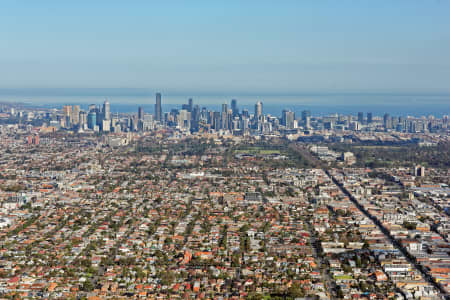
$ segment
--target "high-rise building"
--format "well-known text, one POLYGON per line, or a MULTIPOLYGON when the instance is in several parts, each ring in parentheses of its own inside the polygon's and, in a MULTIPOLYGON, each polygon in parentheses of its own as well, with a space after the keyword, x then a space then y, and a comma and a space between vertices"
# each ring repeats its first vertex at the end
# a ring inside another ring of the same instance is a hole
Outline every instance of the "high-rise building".
POLYGON ((87 122, 87 113, 85 111, 81 111, 79 114, 79 123, 80 127, 83 127, 87 122))
POLYGON ((294 125, 295 119, 295 113, 289 110, 283 110, 282 113, 282 126, 283 124, 286 128, 287 129, 292 129, 296 126, 294 125))
POLYGON ((263 105, 261 101, 258 101, 255 105, 255 117, 257 120, 262 116, 263 112, 263 105))
POLYGON ((63 112, 65 119, 69 118, 71 122, 72 114, 72 106, 68 105, 64 105, 66 106, 63 106, 63 112))
POLYGON ((103 132, 107 132, 111 131, 111 120, 107 119, 103 119, 105 120, 102 120, 102 124, 101 129, 103 132))
POLYGON ((227 112, 228 108, 227 103, 223 103, 222 106, 222 112, 227 112))
POLYGON ((391 119, 389 114, 387 113, 386 113, 383 118, 384 124, 385 129, 390 129, 392 127, 391 124, 391 119))
POLYGON ((193 109, 193 100, 194 99, 190 98, 188 100, 188 111, 192 113, 193 109))
POLYGON ((311 125, 310 121, 311 117, 309 116, 307 116, 305 121, 304 124, 305 128, 308 129, 312 126, 311 125))
POLYGON ((364 113, 362 112, 358 112, 358 120, 359 124, 363 124, 364 120, 364 113))
POLYGON ((144 110, 142 106, 141 105, 138 109, 138 118, 139 120, 143 120, 144 118, 144 110))
POLYGON ((66 106, 63 106, 63 119, 62 123, 64 126, 62 127, 70 128, 72 123, 72 106, 68 105, 64 105, 66 106))
POLYGON ((88 112, 93 111, 95 111, 97 108, 98 107, 94 104, 90 104, 88 107, 88 112))
POLYGON ((371 112, 368 112, 367 115, 367 123, 370 124, 373 122, 373 116, 371 112))
POLYGON ((88 128, 93 130, 94 128, 97 124, 97 118, 96 120, 97 113, 93 110, 91 110, 88 114, 87 118, 87 122, 88 128))
POLYGON ((155 120, 160 122, 164 121, 162 119, 162 115, 161 98, 161 93, 156 93, 156 97, 155 112, 155 120))
POLYGON ((72 111, 72 124, 74 125, 78 125, 79 123, 80 106, 78 105, 74 105, 72 111))
POLYGON ((111 119, 110 110, 110 104, 108 100, 105 100, 104 104, 103 105, 103 116, 104 120, 109 120, 111 119))
POLYGON ((221 129, 221 113, 219 112, 213 112, 212 123, 214 129, 217 130, 221 129))
POLYGON ((189 129, 190 129, 190 127, 191 113, 186 110, 182 109, 183 110, 180 110, 178 117, 178 125, 180 128, 189 129))
POLYGON ((311 117, 311 112, 308 110, 303 110, 301 114, 302 121, 305 122, 307 117, 311 117))
POLYGON ((233 117, 237 116, 239 114, 237 105, 237 101, 236 99, 232 99, 231 102, 231 106, 233 117))

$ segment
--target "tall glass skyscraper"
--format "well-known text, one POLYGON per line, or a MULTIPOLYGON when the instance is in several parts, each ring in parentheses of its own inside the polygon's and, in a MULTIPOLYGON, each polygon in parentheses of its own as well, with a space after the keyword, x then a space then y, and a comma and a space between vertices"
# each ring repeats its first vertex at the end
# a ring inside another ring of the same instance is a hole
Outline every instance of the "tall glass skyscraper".
POLYGON ((110 102, 109 104, 108 100, 105 100, 104 104, 103 105, 103 114, 104 120, 108 120, 112 119, 110 117, 110 102))
POLYGON ((161 98, 161 93, 156 93, 156 97, 155 112, 155 120, 161 122, 162 122, 162 115, 161 98))
POLYGON ((255 118, 258 119, 262 116, 263 112, 263 105, 261 101, 258 101, 255 105, 255 118))

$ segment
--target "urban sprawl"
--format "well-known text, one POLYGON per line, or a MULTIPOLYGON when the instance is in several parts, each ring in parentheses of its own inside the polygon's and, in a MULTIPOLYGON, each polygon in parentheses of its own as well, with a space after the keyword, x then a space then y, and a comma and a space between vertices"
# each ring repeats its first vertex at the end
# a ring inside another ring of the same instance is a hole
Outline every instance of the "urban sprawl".
POLYGON ((448 117, 375 116, 371 114, 315 116, 305 109, 298 117, 293 111, 283 110, 280 117, 264 114, 263 102, 257 101, 254 112, 239 109, 237 100, 222 105, 221 111, 209 111, 190 100, 179 109, 163 112, 158 92, 153 115, 140 108, 135 114, 112 114, 108 100, 102 106, 92 105, 84 112, 78 104, 46 109, 10 103, 0 103, 0 299, 382 299, 450 299, 450 209, 450 125, 448 117))

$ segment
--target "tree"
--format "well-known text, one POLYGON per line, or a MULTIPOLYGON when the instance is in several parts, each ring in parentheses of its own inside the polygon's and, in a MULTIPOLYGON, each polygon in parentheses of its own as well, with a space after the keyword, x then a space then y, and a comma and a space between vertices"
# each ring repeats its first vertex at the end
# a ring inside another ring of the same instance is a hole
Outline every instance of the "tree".
POLYGON ((93 290, 95 288, 94 285, 90 279, 87 279, 83 284, 81 288, 84 291, 89 292, 93 290))

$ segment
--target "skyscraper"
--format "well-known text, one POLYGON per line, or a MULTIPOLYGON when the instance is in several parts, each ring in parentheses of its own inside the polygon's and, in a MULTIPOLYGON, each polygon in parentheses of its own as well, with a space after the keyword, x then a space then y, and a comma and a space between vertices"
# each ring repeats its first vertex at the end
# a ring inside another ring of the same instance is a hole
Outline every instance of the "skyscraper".
POLYGON ((94 128, 97 124, 97 119, 96 115, 97 113, 93 110, 91 110, 88 115, 87 118, 87 122, 89 130, 90 129, 94 129, 94 128))
POLYGON ((139 120, 143 120, 144 118, 144 110, 142 106, 141 105, 138 109, 138 118, 139 120))
POLYGON ((383 117, 383 120, 385 129, 390 129, 391 127, 391 123, 392 125, 390 116, 387 112, 383 117))
POLYGON ((193 107, 193 100, 194 99, 190 98, 188 100, 188 111, 192 113, 193 107))
POLYGON ((283 124, 286 128, 287 129, 292 129, 296 126, 294 125, 295 119, 295 113, 289 110, 283 110, 282 113, 282 126, 283 124))
POLYGON ((364 119, 364 113, 362 112, 358 112, 358 121, 361 125, 363 123, 364 119))
POLYGON ((83 128, 87 122, 87 113, 85 111, 81 111, 79 114, 79 120, 78 124, 79 124, 81 128, 83 128))
POLYGON ((186 129, 190 129, 190 127, 191 121, 190 123, 191 117, 191 113, 188 111, 183 109, 181 110, 180 111, 178 117, 178 126, 181 128, 186 129))
POLYGON ((258 101, 255 105, 255 118, 258 119, 262 116, 263 112, 263 105, 261 101, 258 101))
POLYGON ((307 117, 311 117, 311 112, 308 110, 303 110, 301 114, 302 120, 304 122, 306 121, 307 117))
POLYGON ((238 113, 237 101, 236 99, 232 99, 231 102, 231 106, 233 117, 237 116, 239 112, 238 113))
POLYGON ((228 107, 226 103, 224 103, 222 104, 221 121, 221 129, 228 129, 228 117, 227 110, 228 112, 228 107))
POLYGON ((78 105, 74 105, 72 111, 72 124, 77 125, 79 124, 79 118, 80 110, 80 106, 78 105))
POLYGON ((68 118, 67 117, 71 119, 72 115, 72 106, 68 105, 64 105, 66 106, 63 106, 63 111, 64 117, 68 118))
POLYGON ((109 120, 111 119, 110 112, 110 104, 108 100, 105 100, 104 104, 103 105, 103 116, 105 120, 109 120))
POLYGON ((72 106, 68 105, 64 106, 63 105, 64 122, 65 127, 68 128, 71 126, 72 122, 72 106))
POLYGON ((161 98, 161 93, 156 93, 156 97, 155 112, 155 120, 161 122, 162 122, 162 115, 161 98))
POLYGON ((367 115, 367 123, 370 124, 373 122, 373 116, 371 112, 368 112, 367 115))

